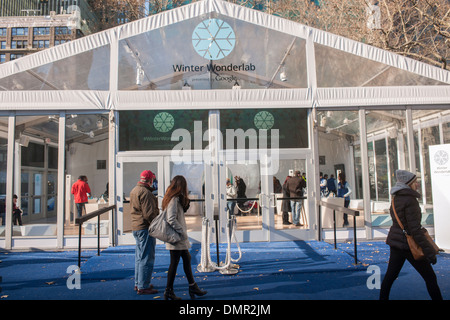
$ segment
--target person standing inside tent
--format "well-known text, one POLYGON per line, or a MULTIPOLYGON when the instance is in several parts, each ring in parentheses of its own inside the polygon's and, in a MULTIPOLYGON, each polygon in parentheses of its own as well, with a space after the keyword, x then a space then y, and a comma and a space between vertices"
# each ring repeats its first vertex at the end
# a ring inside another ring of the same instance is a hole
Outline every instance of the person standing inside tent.
POLYGON ((179 175, 173 178, 166 192, 162 202, 162 209, 166 215, 167 221, 172 227, 177 232, 181 235, 181 240, 174 244, 166 243, 166 248, 170 253, 170 263, 168 271, 166 288, 164 294, 164 300, 181 300, 174 294, 173 286, 178 265, 181 257, 183 260, 183 267, 189 286, 189 294, 192 300, 196 296, 204 296, 207 292, 200 289, 194 279, 191 264, 191 256, 189 252, 190 244, 187 232, 187 227, 185 218, 185 214, 189 207, 190 202, 188 196, 187 182, 183 176, 179 175))
POLYGON ((139 295, 146 294, 153 294, 158 292, 150 283, 154 265, 155 255, 156 239, 149 235, 148 229, 152 220, 159 214, 158 204, 157 199, 152 192, 152 186, 155 175, 149 170, 145 170, 140 174, 140 179, 130 193, 130 209, 132 232, 136 242, 135 257, 135 289, 139 295))
POLYGON ((83 209, 85 212, 85 205, 88 201, 88 196, 90 195, 91 191, 91 190, 88 184, 88 180, 87 176, 83 175, 80 175, 77 181, 72 185, 71 192, 74 196, 75 203, 77 208, 78 217, 82 216, 83 209))
POLYGON ((428 292, 433 300, 442 300, 443 298, 438 284, 436 275, 431 265, 437 262, 436 254, 431 245, 426 239, 424 233, 424 229, 421 225, 422 215, 420 206, 417 199, 421 197, 417 190, 419 186, 416 175, 410 172, 403 170, 396 170, 396 185, 391 189, 390 193, 393 199, 390 210, 390 214, 392 219, 392 225, 387 237, 386 242, 390 247, 390 255, 388 267, 380 289, 380 300, 385 300, 389 299, 390 290, 394 282, 397 278, 406 259, 415 268, 425 281, 428 292), (411 252, 405 235, 403 230, 398 222, 392 207, 395 206, 398 218, 408 234, 412 235, 415 241, 423 250, 425 258, 421 260, 415 260, 411 252))
MULTIPOLYGON (((235 199, 236 197, 236 190, 228 177, 226 180, 226 190, 227 198, 230 199, 235 199)), ((236 201, 232 200, 228 200, 227 203, 227 208, 229 212, 229 215, 234 215, 235 205, 236 205, 236 201)))
MULTIPOLYGON (((348 209, 350 202, 350 193, 351 195, 352 191, 350 188, 350 186, 346 180, 346 177, 344 172, 340 172, 338 176, 339 183, 338 181, 337 197, 345 198, 344 199, 344 207, 348 209)), ((348 219, 348 215, 344 212, 343 217, 344 220, 343 225, 344 227, 349 225, 348 219)))
POLYGON ((336 189, 337 191, 336 184, 336 179, 335 179, 333 174, 331 174, 329 179, 327 181, 327 187, 330 195, 332 192, 333 196, 336 196, 336 189))
POLYGON ((13 196, 13 224, 15 225, 19 224, 18 225, 22 226, 22 210, 17 206, 18 197, 15 193, 13 196))
MULTIPOLYGON (((235 181, 235 186, 236 190, 237 198, 241 200, 237 201, 237 208, 243 210, 244 208, 244 204, 246 201, 245 199, 247 198, 246 193, 246 185, 244 181, 241 177, 237 176, 234 177, 235 181)), ((242 214, 245 215, 246 215, 246 213, 242 214)), ((240 215, 240 213, 237 214, 240 215)))
POLYGON ((297 226, 302 226, 300 219, 303 199, 298 198, 303 198, 304 193, 303 189, 307 186, 304 180, 300 175, 300 171, 295 171, 294 176, 287 181, 287 188, 289 192, 289 198, 295 198, 290 200, 292 212, 292 223, 297 226))
MULTIPOLYGON (((292 212, 291 207, 290 200, 286 199, 283 199, 282 202, 281 208, 282 214, 282 221, 283 225, 289 225, 292 223, 290 222, 289 221, 289 212, 292 212)), ((283 198, 287 198, 291 197, 289 192, 287 183, 291 176, 287 176, 283 184, 282 188, 283 198)))

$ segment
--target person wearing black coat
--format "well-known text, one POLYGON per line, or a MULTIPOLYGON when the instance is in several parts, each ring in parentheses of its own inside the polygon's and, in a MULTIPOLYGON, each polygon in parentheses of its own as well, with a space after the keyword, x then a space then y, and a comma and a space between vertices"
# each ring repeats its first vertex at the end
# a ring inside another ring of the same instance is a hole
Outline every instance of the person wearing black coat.
MULTIPOLYGON (((281 209, 282 213, 282 223, 285 225, 290 225, 289 218, 289 213, 287 213, 292 211, 291 207, 290 200, 286 199, 282 201, 281 209)), ((290 197, 290 193, 288 189, 287 182, 292 177, 288 176, 287 176, 285 181, 282 187, 282 190, 283 198, 288 198, 290 197)))
POLYGON ((437 263, 436 255, 433 249, 426 239, 424 234, 424 230, 421 225, 422 213, 417 198, 421 197, 417 190, 419 186, 416 175, 410 172, 403 170, 396 170, 396 176, 397 182, 390 192, 393 198, 393 204, 400 220, 405 228, 407 233, 413 237, 416 242, 422 249, 426 259, 418 260, 414 259, 410 250, 406 237, 398 223, 391 204, 390 213, 393 223, 387 237, 386 242, 390 247, 390 255, 388 267, 380 289, 380 300, 385 300, 389 299, 390 290, 395 280, 398 276, 406 259, 416 269, 425 281, 428 292, 430 296, 433 300, 442 300, 442 296, 438 285, 436 276, 431 265, 437 263))

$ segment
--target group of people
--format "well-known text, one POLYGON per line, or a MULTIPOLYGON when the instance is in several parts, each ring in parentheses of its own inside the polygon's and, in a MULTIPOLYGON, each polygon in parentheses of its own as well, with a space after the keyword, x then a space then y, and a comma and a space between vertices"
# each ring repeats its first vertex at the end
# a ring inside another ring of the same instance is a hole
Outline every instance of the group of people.
MULTIPOLYGON (((295 171, 293 176, 287 176, 282 186, 283 198, 292 198, 288 200, 283 199, 281 209, 282 213, 282 223, 285 225, 293 224, 296 226, 303 226, 300 219, 304 196, 306 189, 306 177, 305 173, 301 174, 299 170, 295 171), (289 212, 292 212, 292 224, 289 220, 289 212)), ((352 191, 349 184, 346 180, 345 173, 341 172, 339 175, 339 180, 337 184, 333 174, 328 180, 328 175, 323 176, 320 172, 320 181, 321 195, 324 187, 328 193, 332 192, 334 196, 344 198, 344 206, 348 209, 352 191)), ((347 214, 344 213, 344 227, 349 225, 347 214)))
MULTIPOLYGON (((344 172, 340 172, 338 175, 338 181, 335 179, 333 174, 331 174, 329 179, 327 174, 323 175, 320 171, 320 191, 321 197, 326 197, 331 196, 335 197, 344 198, 344 207, 348 209, 350 202, 350 196, 352 191, 348 182, 346 179, 346 176, 344 172)), ((344 219, 343 226, 345 227, 349 225, 348 216, 345 212, 343 215, 343 221, 344 219)))
MULTIPOLYGON (((232 184, 230 178, 226 178, 226 192, 228 201, 227 202, 227 210, 231 213, 229 214, 234 214, 235 209, 236 205, 240 211, 235 215, 240 215, 242 210, 244 209, 244 205, 247 201, 246 190, 246 185, 243 179, 239 176, 234 176, 234 184, 232 184)), ((244 210, 243 215, 246 214, 244 210)))
POLYGON ((282 223, 286 225, 292 224, 289 220, 289 213, 287 212, 292 212, 292 223, 296 226, 303 226, 300 222, 301 213, 306 185, 306 179, 305 175, 301 175, 299 171, 295 171, 293 176, 287 176, 282 186, 283 198, 291 198, 288 200, 286 199, 282 200, 282 204, 281 208, 282 214, 282 223))
MULTIPOLYGON (((156 239, 149 235, 149 227, 151 222, 159 213, 158 203, 152 187, 155 176, 150 170, 145 170, 140 174, 140 179, 130 193, 130 202, 132 226, 133 235, 136 241, 135 262, 135 289, 139 295, 146 294, 154 294, 158 292, 151 283, 151 279, 155 258, 155 253, 156 239)), ((167 221, 181 236, 181 240, 174 244, 166 243, 166 249, 170 251, 170 264, 168 270, 167 281, 164 296, 165 300, 171 299, 176 300, 180 299, 174 292, 173 286, 178 265, 181 257, 183 260, 183 267, 189 286, 189 294, 191 298, 205 295, 207 292, 199 288, 194 279, 191 266, 191 257, 189 252, 190 244, 187 232, 185 217, 185 213, 189 208, 190 203, 188 196, 187 182, 183 176, 179 175, 173 178, 166 192, 162 201, 162 209, 166 217, 167 221)))
MULTIPOLYGON (((380 299, 388 299, 392 286, 407 259, 425 281, 427 289, 432 299, 437 300, 443 300, 432 265, 436 263, 436 253, 425 239, 424 229, 421 225, 421 211, 418 200, 420 195, 417 191, 419 187, 416 174, 403 170, 396 170, 397 183, 390 192, 395 201, 391 206, 390 211, 393 223, 389 231, 386 242, 390 247, 390 256, 387 270, 381 285, 380 299), (423 250, 425 258, 421 260, 414 259, 405 236, 405 232, 411 235, 423 250), (401 228, 393 212, 394 204, 399 218, 405 226, 405 231, 401 228)), ((159 213, 158 204, 152 186, 156 176, 150 171, 146 170, 140 174, 140 179, 130 194, 131 215, 133 235, 136 241, 135 266, 135 289, 138 294, 154 294, 158 292, 150 282, 154 264, 156 240, 149 235, 148 229, 151 222, 159 213)), ((182 240, 174 244, 167 243, 166 247, 170 252, 170 261, 164 298, 176 300, 181 299, 174 294, 173 286, 179 261, 183 258, 183 267, 189 286, 189 293, 192 298, 205 295, 207 292, 199 288, 194 279, 191 267, 190 244, 188 239, 186 223, 184 214, 189 209, 189 203, 187 183, 183 176, 175 176, 167 189, 162 202, 162 210, 167 213, 167 220, 181 236, 182 240)), ((300 225, 300 217, 302 202, 306 185, 306 177, 296 170, 293 176, 287 176, 282 188, 283 198, 291 198, 282 202, 283 224, 289 224, 288 211, 292 212, 294 225, 300 225)), ((338 175, 339 182, 336 187, 336 197, 344 197, 344 207, 349 206, 351 190, 343 172, 338 175)), ((228 178, 227 187, 233 195, 239 197, 228 178)), ((235 202, 230 201, 229 210, 233 210, 235 202)), ((344 214, 344 225, 348 222, 344 214)))

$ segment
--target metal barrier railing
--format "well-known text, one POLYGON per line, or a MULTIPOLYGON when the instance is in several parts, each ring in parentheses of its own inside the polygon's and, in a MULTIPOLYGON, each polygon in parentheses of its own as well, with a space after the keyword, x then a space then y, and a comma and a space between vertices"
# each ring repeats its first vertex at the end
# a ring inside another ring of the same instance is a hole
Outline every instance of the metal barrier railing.
MULTIPOLYGON (((354 237, 353 235, 354 249, 354 255, 355 265, 358 264, 357 259, 357 245, 356 224, 356 216, 359 216, 359 211, 347 208, 334 204, 328 203, 323 201, 319 201, 319 206, 323 206, 329 208, 333 210, 333 218, 334 240, 334 249, 337 249, 336 223, 336 211, 349 215, 353 216, 353 229, 354 237)), ((320 222, 320 217, 319 220, 320 222)))
MULTIPOLYGON (((113 211, 112 226, 112 230, 114 230, 114 210, 116 210, 116 204, 110 206, 102 208, 90 213, 75 219, 75 223, 79 225, 79 234, 78 257, 78 267, 80 267, 81 261, 81 245, 82 231, 82 227, 83 223, 91 219, 96 217, 98 218, 97 225, 97 254, 99 257, 100 253, 100 215, 104 213, 108 212, 112 210, 113 211)), ((113 238, 113 247, 114 245, 114 236, 113 238)))

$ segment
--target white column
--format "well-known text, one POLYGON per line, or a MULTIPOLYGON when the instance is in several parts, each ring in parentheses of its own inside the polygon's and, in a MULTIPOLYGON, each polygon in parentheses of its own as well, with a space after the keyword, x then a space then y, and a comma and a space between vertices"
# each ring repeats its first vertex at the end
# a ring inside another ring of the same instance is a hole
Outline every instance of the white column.
MULTIPOLYGON (((58 146, 58 168, 57 179, 58 183, 57 190, 57 248, 64 248, 64 232, 65 210, 65 187, 66 183, 65 178, 65 125, 66 123, 65 112, 60 112, 59 117, 59 123, 58 146)), ((68 211, 67 214, 71 214, 68 211)))

